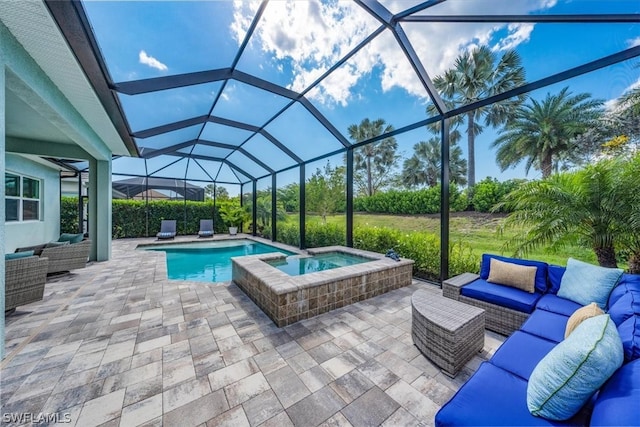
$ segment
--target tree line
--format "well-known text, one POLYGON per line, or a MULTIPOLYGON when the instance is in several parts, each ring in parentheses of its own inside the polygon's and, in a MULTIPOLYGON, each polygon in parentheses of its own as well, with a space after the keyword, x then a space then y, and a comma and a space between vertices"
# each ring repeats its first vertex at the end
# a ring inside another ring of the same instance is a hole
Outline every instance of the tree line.
MULTIPOLYGON (((543 179, 549 177, 552 173, 587 164, 621 140, 629 147, 636 147, 640 134, 640 125, 637 118, 640 107, 640 87, 630 91, 620 97, 613 108, 605 108, 603 100, 595 99, 588 93, 572 93, 567 86, 556 93, 547 93, 543 99, 537 99, 529 95, 522 95, 475 109, 450 119, 450 157, 449 174, 452 183, 472 188, 476 185, 475 168, 475 143, 477 136, 490 126, 498 130, 498 137, 490 146, 496 150, 496 162, 501 171, 523 164, 527 173, 532 169, 539 171, 543 179), (459 144, 465 136, 467 143, 467 158, 465 159, 459 144)), ((394 137, 385 138, 354 150, 355 183, 359 194, 370 196, 383 189, 433 187, 439 184, 441 163, 440 121, 426 127, 433 137, 414 143, 412 155, 403 161, 399 169, 398 144, 394 137)), ((510 49, 500 56, 484 45, 461 54, 455 61, 453 67, 432 80, 447 108, 451 110, 510 90, 526 83, 525 74, 521 59, 516 51, 510 49)), ((348 134, 354 144, 392 132, 394 128, 383 119, 365 119, 348 127, 348 134)), ((426 110, 428 118, 437 115, 437 108, 431 103, 426 110)))

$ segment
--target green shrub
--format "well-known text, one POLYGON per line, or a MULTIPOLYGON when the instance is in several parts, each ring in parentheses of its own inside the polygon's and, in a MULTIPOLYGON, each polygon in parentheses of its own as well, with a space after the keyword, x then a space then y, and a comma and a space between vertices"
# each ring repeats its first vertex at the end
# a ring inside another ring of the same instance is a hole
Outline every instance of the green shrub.
MULTIPOLYGON (((359 197, 354 199, 354 210, 360 212, 391 214, 430 214, 440 212, 440 186, 411 191, 390 190, 386 192, 379 192, 371 196, 367 196, 359 197)), ((468 205, 468 200, 465 194, 461 192, 457 186, 451 184, 450 189, 450 210, 455 211, 462 211, 466 209, 468 205)))
MULTIPOLYGON (((208 219, 213 217, 213 205, 211 201, 206 202, 186 201, 148 201, 148 207, 146 201, 114 199, 112 203, 112 238, 140 237, 154 236, 160 230, 161 220, 166 219, 176 219, 177 234, 182 235, 197 234, 201 219, 208 219), (148 219, 148 232, 147 229, 147 217, 148 219)), ((221 218, 216 208, 214 220, 214 232, 219 233, 228 233, 228 228, 221 218)))
MULTIPOLYGON (((299 247, 299 228, 297 223, 287 222, 277 222, 277 241, 283 243, 296 247, 299 247)), ((270 229, 269 232, 269 238, 271 237, 270 234, 270 229)))
MULTIPOLYGON (((501 182, 494 178, 488 177, 477 183, 473 189, 471 199, 472 205, 474 210, 480 212, 492 212, 493 207, 504 200, 504 197, 520 185, 525 180, 509 180, 501 182)), ((505 212, 505 209, 500 209, 499 212, 505 212)))
POLYGON ((346 243, 345 237, 346 233, 345 227, 340 225, 335 224, 307 223, 305 230, 305 237, 306 247, 312 248, 315 247, 331 246, 336 245, 345 245, 346 243))
POLYGON ((64 196, 61 197, 60 216, 60 229, 61 233, 77 233, 79 229, 78 206, 78 197, 68 197, 64 196))

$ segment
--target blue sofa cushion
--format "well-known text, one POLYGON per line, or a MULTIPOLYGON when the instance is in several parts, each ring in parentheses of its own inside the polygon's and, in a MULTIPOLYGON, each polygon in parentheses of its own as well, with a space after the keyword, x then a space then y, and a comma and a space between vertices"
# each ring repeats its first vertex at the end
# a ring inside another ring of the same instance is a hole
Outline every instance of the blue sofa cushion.
POLYGON ((540 298, 536 305, 536 308, 555 313, 561 314, 565 316, 569 317, 578 309, 582 307, 582 305, 566 299, 557 296, 552 294, 546 294, 540 298))
POLYGON ((636 274, 630 274, 626 273, 622 275, 618 284, 612 291, 609 297, 608 307, 610 307, 621 297, 630 292, 640 292, 640 275, 636 274))
POLYGON ((622 343, 624 351, 624 357, 626 361, 636 360, 640 358, 640 315, 635 315, 629 318, 617 327, 622 343))
POLYGON ((638 407, 640 400, 640 359, 625 364, 616 372, 602 388, 595 403, 590 423, 591 426, 636 426, 640 425, 640 411, 638 407))
POLYGON ((584 320, 569 337, 560 343, 540 361, 530 376, 527 389, 527 406, 533 415, 555 420, 563 420, 571 418, 585 405, 591 397, 613 374, 623 363, 623 351, 621 342, 615 325, 608 315, 604 314, 584 320))
POLYGON ((594 265, 571 258, 568 259, 566 271, 562 277, 560 288, 557 293, 558 296, 574 301, 582 305, 586 305, 592 302, 596 302, 601 309, 605 309, 611 292, 622 276, 623 270, 616 268, 607 268, 594 265))
POLYGON ((613 290, 609 299, 609 308, 608 313, 617 326, 618 331, 623 344, 625 359, 628 361, 640 358, 640 275, 633 275, 625 274, 622 278, 620 284, 613 290))
POLYGON ((555 265, 550 264, 548 267, 548 293, 556 294, 559 290, 562 278, 566 270, 566 267, 555 265))
MULTIPOLYGON (((559 423, 542 418, 532 416, 527 409, 526 398, 527 381, 488 362, 483 362, 475 373, 458 391, 453 398, 440 409, 435 418, 435 425, 439 427, 454 426, 553 426, 559 423)), ((587 425, 589 415, 587 411, 582 411, 569 420, 562 424, 566 425, 587 425)))
POLYGON ((554 313, 549 311, 537 309, 531 315, 523 324, 520 329, 520 330, 529 334, 537 336, 553 342, 558 343, 564 340, 566 325, 569 318, 562 314, 554 313))
MULTIPOLYGON (((626 320, 636 314, 640 314, 640 282, 631 281, 623 279, 619 285, 613 290, 609 299, 609 307, 608 312, 614 322, 618 325, 622 324, 626 320)), ((630 275, 622 275, 626 277, 630 275)))
POLYGON ((521 331, 515 331, 500 347, 492 357, 490 363, 522 378, 528 380, 533 370, 540 360, 556 346, 556 343, 544 339, 521 331))
POLYGON ((535 304, 542 295, 540 292, 529 293, 515 288, 489 283, 482 279, 478 279, 462 287, 461 294, 468 297, 495 304, 522 312, 527 313, 531 313, 535 307, 535 304))
POLYGON ((490 271, 490 263, 491 257, 501 261, 527 266, 534 266, 538 268, 535 276, 535 287, 537 291, 543 293, 547 291, 547 270, 548 264, 543 262, 506 257, 490 254, 483 254, 482 259, 480 273, 480 278, 484 280, 488 279, 490 271))

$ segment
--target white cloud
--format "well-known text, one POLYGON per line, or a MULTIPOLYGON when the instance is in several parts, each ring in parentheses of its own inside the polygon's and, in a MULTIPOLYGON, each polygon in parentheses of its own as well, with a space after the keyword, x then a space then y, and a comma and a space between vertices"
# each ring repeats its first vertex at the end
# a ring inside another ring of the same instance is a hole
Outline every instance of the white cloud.
POLYGON ((640 37, 636 37, 638 38, 628 40, 627 42, 628 48, 630 48, 635 47, 640 45, 640 37))
POLYGON ((528 23, 523 24, 509 24, 507 28, 508 30, 508 36, 502 39, 494 46, 494 50, 499 51, 503 51, 516 48, 519 45, 528 41, 534 28, 534 24, 528 23))
MULTIPOLYGON (((378 27, 380 23, 355 3, 337 1, 322 3, 315 1, 283 1, 269 2, 253 35, 251 47, 281 61, 288 61, 294 73, 289 88, 299 92, 305 89, 378 27)), ((327 104, 347 105, 351 98, 361 95, 354 93, 354 88, 363 77, 375 71, 380 71, 380 90, 385 91, 400 88, 419 98, 426 99, 427 94, 394 37, 386 30, 371 43, 323 81, 320 86, 309 92, 306 96, 327 104)), ((491 47, 495 51, 512 49, 528 41, 534 28, 534 24, 434 24, 404 23, 403 28, 429 75, 433 77, 450 68, 460 53, 475 46, 490 43, 496 34, 507 34, 491 47)), ((488 6, 486 2, 444 2, 430 9, 428 13, 481 15, 495 11, 504 14, 523 14, 552 7, 557 0, 495 0, 488 6)), ((237 1, 234 5, 234 20, 230 28, 237 42, 241 43, 260 3, 237 1)), ((408 7, 406 2, 397 7, 408 7)))
POLYGON ((159 70, 164 71, 168 70, 168 67, 164 64, 153 57, 148 55, 147 54, 144 50, 141 50, 139 54, 139 61, 140 63, 159 70))
MULTIPOLYGON (((604 104, 604 108, 609 112, 615 112, 619 106, 618 101, 618 97, 616 97, 606 101, 604 104)), ((640 77, 637 80, 627 86, 620 94, 623 95, 632 91, 633 90, 640 88, 640 77)))

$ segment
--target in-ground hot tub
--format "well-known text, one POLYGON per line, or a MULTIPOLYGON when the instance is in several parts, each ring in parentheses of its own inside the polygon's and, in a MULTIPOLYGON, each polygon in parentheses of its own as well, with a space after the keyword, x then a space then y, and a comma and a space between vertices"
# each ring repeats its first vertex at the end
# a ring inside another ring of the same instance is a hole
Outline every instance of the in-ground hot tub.
POLYGON ((232 280, 280 327, 359 301, 373 297, 411 284, 413 261, 406 259, 396 261, 377 253, 339 246, 308 249, 310 256, 288 257, 280 253, 261 254, 232 258, 232 280), (295 275, 288 274, 287 270, 295 275))

